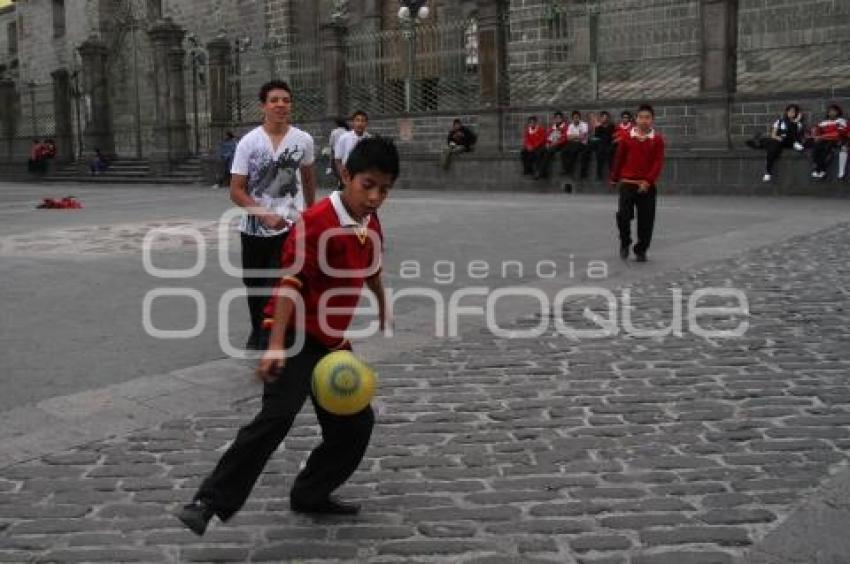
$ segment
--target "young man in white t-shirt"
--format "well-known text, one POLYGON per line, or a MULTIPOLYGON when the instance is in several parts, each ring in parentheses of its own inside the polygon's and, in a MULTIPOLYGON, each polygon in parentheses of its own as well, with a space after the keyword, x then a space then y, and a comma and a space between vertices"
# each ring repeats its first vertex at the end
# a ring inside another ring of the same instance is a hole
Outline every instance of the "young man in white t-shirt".
POLYGON ((589 126, 582 118, 580 111, 574 111, 571 115, 571 121, 567 129, 567 143, 565 149, 565 165, 566 171, 570 176, 574 172, 576 161, 580 160, 582 165, 581 176, 584 179, 587 175, 587 168, 589 164, 586 157, 588 147, 589 133, 589 126))
POLYGON ((334 165, 339 178, 342 178, 342 170, 351 152, 360 140, 370 137, 370 134, 366 130, 368 126, 368 115, 363 110, 357 110, 352 115, 351 121, 352 129, 340 135, 334 147, 334 165))
POLYGON ((242 265, 244 270, 269 269, 268 276, 253 277, 247 271, 242 278, 249 291, 248 299, 252 330, 246 345, 247 349, 264 349, 262 332, 263 310, 269 296, 251 295, 251 289, 272 288, 276 283, 282 246, 291 226, 303 210, 314 203, 316 194, 314 166, 314 140, 309 134, 290 124, 293 100, 291 89, 285 82, 275 80, 264 84, 260 89, 259 98, 264 117, 264 123, 243 136, 236 149, 231 170, 230 198, 235 204, 246 209, 249 214, 242 218, 239 228, 241 235, 242 265))

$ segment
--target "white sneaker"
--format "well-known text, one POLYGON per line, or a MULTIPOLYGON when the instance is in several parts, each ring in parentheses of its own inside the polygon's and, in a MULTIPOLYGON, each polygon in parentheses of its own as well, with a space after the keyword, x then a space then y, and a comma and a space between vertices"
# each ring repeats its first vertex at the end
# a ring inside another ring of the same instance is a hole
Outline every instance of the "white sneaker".
POLYGON ((803 145, 801 143, 797 142, 795 142, 793 146, 794 150, 799 151, 803 151, 804 149, 803 145))
POLYGON ((820 178, 820 173, 817 171, 812 171, 811 176, 813 178, 820 178))
POLYGON ((763 177, 763 182, 770 182, 772 179, 772 175, 770 174, 765 174, 763 177))

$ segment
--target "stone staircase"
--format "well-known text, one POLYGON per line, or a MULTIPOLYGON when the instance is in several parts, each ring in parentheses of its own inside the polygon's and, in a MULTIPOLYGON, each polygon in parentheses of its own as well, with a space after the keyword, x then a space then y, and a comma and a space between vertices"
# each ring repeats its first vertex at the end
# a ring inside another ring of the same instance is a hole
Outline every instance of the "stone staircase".
POLYGON ((105 171, 95 175, 91 174, 87 161, 74 162, 61 165, 42 180, 56 182, 116 183, 175 184, 199 184, 202 180, 201 161, 200 157, 191 157, 182 162, 172 172, 157 175, 152 171, 149 160, 127 157, 118 157, 110 162, 109 168, 105 171))

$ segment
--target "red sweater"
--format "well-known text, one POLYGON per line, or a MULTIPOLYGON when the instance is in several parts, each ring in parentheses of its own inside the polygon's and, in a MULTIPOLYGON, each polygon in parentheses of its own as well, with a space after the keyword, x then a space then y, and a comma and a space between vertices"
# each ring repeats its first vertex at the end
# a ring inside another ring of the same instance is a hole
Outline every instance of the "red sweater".
POLYGON ((628 136, 631 130, 635 126, 631 122, 625 125, 620 121, 616 126, 613 139, 614 143, 618 143, 620 141, 624 138, 628 136))
POLYGON ((555 147, 565 145, 568 141, 567 132, 568 124, 562 121, 560 125, 553 123, 549 128, 546 141, 546 146, 551 147, 555 147))
POLYGON ((834 120, 827 119, 819 123, 816 127, 815 135, 818 139, 832 141, 839 141, 847 135, 847 121, 843 118, 838 118, 834 120))
POLYGON ((651 185, 655 185, 662 169, 664 158, 664 138, 653 129, 646 137, 641 137, 636 127, 628 134, 623 136, 618 144, 614 163, 611 174, 611 181, 618 182, 622 180, 647 181, 651 185))
POLYGON ((523 148, 528 151, 532 151, 545 146, 546 140, 546 132, 545 128, 538 125, 537 127, 533 129, 529 127, 526 127, 523 138, 523 148))
MULTIPOLYGON (((375 237, 358 236, 355 228, 342 226, 329 197, 325 198, 303 213, 293 232, 287 238, 282 248, 281 268, 294 269, 280 280, 280 285, 291 287, 300 293, 304 306, 304 319, 290 319, 290 328, 303 329, 309 335, 331 349, 346 347, 346 341, 339 335, 347 330, 360 299, 359 293, 367 277, 380 273, 381 249, 374 248, 374 241, 384 241, 381 226, 376 215, 371 216, 367 229, 374 232, 375 237), (341 290, 349 293, 333 296, 322 305, 322 295, 335 290, 341 290), (322 234, 332 229, 342 230, 341 234, 323 238, 322 234), (330 272, 330 268, 348 272, 343 276, 330 272), (336 334, 328 334, 322 327, 323 323, 336 334)), ((264 312, 267 318, 273 317, 276 299, 273 295, 267 303, 264 312)))

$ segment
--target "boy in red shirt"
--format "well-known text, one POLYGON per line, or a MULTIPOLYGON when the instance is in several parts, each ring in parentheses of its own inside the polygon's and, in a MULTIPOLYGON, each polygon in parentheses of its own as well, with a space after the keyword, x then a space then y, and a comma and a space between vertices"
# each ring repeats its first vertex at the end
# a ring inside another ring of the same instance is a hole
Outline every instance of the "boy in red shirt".
POLYGON ((616 215, 620 238, 620 255, 623 260, 628 259, 631 242, 631 222, 637 208, 637 242, 633 248, 637 262, 647 262, 646 254, 652 237, 656 207, 656 183, 663 167, 664 155, 664 138, 653 129, 654 111, 650 105, 644 105, 638 110, 636 124, 627 135, 623 135, 619 141, 611 175, 611 184, 619 184, 619 207, 616 215))
POLYGON ((385 138, 373 137, 359 141, 348 157, 341 174, 344 188, 306 210, 283 246, 281 268, 289 270, 265 310, 273 314, 268 349, 258 365, 257 374, 264 383, 261 411, 252 422, 241 428, 230 447, 196 493, 193 502, 181 510, 177 516, 191 530, 201 536, 213 514, 225 521, 232 517, 243 505, 268 460, 286 436, 308 395, 311 399, 321 427, 322 443, 313 451, 291 488, 290 507, 295 512, 318 514, 357 514, 360 506, 340 501, 331 495, 356 470, 368 446, 375 418, 370 406, 351 416, 333 415, 319 406, 310 388, 314 366, 331 351, 352 348, 343 335, 351 322, 364 283, 377 297, 381 329, 386 324, 386 301, 381 280, 382 229, 376 213, 399 174, 399 157, 395 145, 385 138), (291 353, 285 348, 302 339, 304 345, 291 353))
POLYGON ((545 148, 541 156, 539 163, 539 167, 535 175, 536 179, 548 177, 551 161, 556 154, 560 154, 562 163, 562 174, 566 174, 566 166, 564 150, 568 142, 567 132, 568 128, 562 112, 559 111, 554 113, 554 121, 547 133, 545 148))
POLYGON ((523 136, 523 147, 521 152, 521 156, 523 167, 523 175, 533 175, 535 167, 545 149, 546 139, 546 130, 538 124, 538 120, 536 116, 530 116, 528 120, 523 136))

